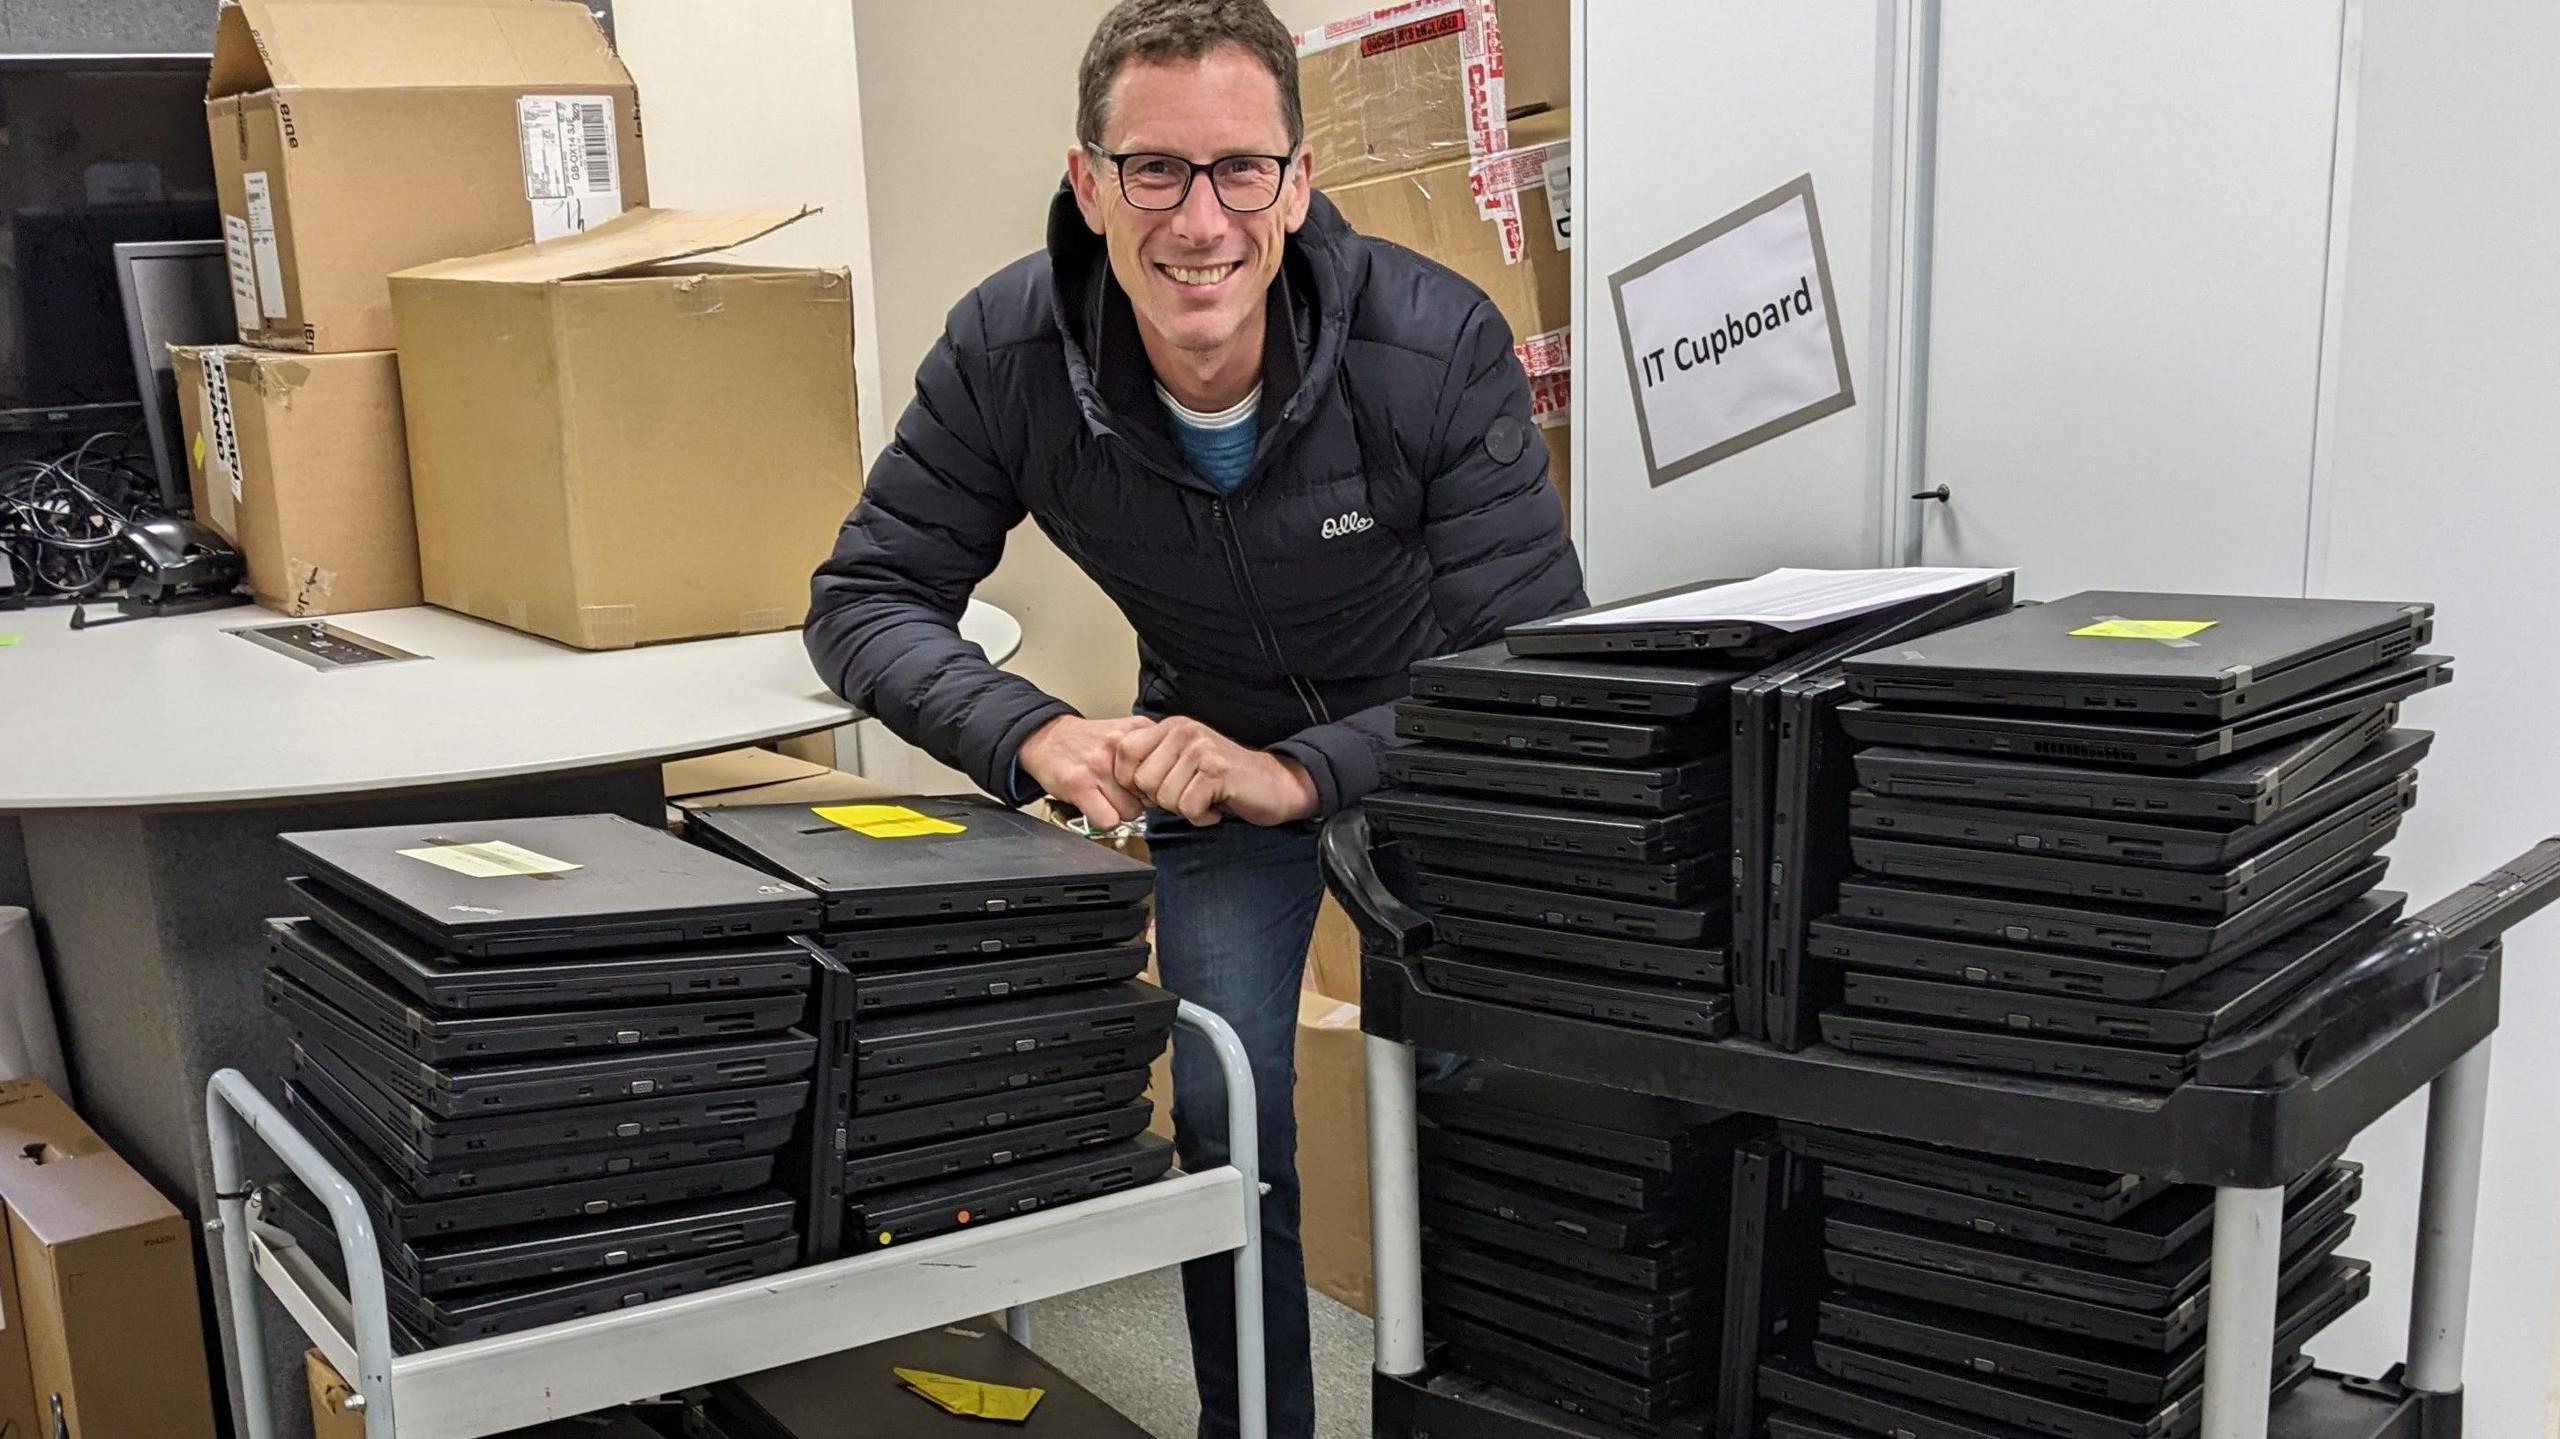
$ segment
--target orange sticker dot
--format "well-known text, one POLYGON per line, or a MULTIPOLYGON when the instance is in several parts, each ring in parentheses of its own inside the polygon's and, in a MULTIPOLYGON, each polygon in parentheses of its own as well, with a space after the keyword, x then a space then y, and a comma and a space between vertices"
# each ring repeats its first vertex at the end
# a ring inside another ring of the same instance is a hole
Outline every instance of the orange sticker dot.
POLYGON ((957 1212, 957 1222, 963 1225, 970 1223, 973 1217, 970 1211, 964 1209, 957 1212))

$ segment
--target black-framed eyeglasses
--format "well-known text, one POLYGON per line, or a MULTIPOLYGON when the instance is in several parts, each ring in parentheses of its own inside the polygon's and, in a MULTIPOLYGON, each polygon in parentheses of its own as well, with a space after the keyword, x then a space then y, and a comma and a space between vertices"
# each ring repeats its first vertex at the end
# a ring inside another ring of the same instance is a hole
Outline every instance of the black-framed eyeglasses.
POLYGON ((1232 154, 1204 163, 1174 155, 1152 152, 1110 152, 1088 145, 1093 154, 1116 165, 1124 199, 1135 208, 1151 211, 1171 211, 1182 208, 1197 177, 1206 174, 1221 205, 1233 212, 1249 214, 1267 210, 1278 201, 1292 155, 1232 154))

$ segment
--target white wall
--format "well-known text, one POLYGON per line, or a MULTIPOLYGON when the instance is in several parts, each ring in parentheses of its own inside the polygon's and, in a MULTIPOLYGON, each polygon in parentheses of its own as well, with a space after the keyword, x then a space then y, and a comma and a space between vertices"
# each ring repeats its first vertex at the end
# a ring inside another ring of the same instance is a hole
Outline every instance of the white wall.
MULTIPOLYGON (((2560 92, 2560 9, 2544 0, 2367 0, 2335 411, 2335 461, 2314 500, 2310 592, 2433 599, 2440 606, 2437 648, 2460 658, 2459 682, 2422 706, 2439 745, 2422 771, 2422 801, 2394 849, 2393 885, 2431 899, 2560 828, 2560 764, 2552 759, 2548 717, 2560 711, 2560 673, 2550 624, 2560 517, 2560 92)), ((2492 1439, 2560 1431, 2554 1417, 2554 1304, 2560 1292, 2560 1145, 2551 1140, 2551 1106, 2560 1092, 2559 921, 2546 916, 2512 936, 2492 1089, 2470 1345, 2468 1433, 2492 1439)), ((2406 1300, 2415 1193, 2405 1177, 2421 1151, 2419 1115, 2400 1113, 2356 1149, 2383 1183, 2369 1184, 2355 1252, 2381 1261, 2374 1297, 2321 1353, 2369 1371, 2396 1356, 2406 1300)))

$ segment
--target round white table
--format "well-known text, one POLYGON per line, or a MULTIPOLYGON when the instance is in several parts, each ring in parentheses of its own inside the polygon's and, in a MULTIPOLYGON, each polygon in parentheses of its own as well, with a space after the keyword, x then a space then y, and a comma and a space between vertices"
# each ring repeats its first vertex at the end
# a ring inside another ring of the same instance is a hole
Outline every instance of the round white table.
MULTIPOLYGON (((248 627, 307 625, 258 608, 234 608, 71 629, 68 608, 0 612, 0 904, 29 904, 51 969, 77 1108, 113 1146, 172 1198, 205 1217, 215 1212, 202 1097, 211 1072, 235 1066, 272 1089, 290 1065, 286 1029, 263 1006, 264 919, 289 912, 289 857, 274 836, 292 830, 600 811, 663 822, 662 761, 836 727, 857 717, 814 673, 797 631, 590 653, 429 607, 331 617, 326 624, 417 657, 326 669, 234 633, 248 627)), ((1022 630, 1002 609, 971 601, 960 630, 998 664, 1014 655, 1022 630)), ((276 1414, 300 1412, 298 1385, 271 1394, 276 1414)), ((278 1350, 266 1375, 299 1374, 294 1354, 278 1350)), ((279 1346, 294 1326, 270 1320, 264 1330, 279 1346)), ((217 1319, 228 1328, 227 1297, 216 1275, 217 1319)))
MULTIPOLYGON (((815 675, 796 631, 589 653, 452 613, 424 607, 333 617, 324 622, 421 658, 324 670, 239 636, 239 629, 301 623, 262 609, 242 607, 71 630, 68 607, 0 614, 0 684, 0 814, 85 809, 154 809, 352 795, 641 764, 832 728, 856 717, 815 675)), ((1003 609, 971 600, 960 631, 1000 665, 1020 647, 1021 626, 1003 609)))

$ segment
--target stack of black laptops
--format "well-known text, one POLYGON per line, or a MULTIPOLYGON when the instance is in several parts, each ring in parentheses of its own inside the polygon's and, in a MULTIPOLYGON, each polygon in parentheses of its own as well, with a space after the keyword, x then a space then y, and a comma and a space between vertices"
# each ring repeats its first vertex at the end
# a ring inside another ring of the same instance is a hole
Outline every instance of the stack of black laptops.
MULTIPOLYGON (((1790 1125, 1783 1146, 1809 1173, 1819 1219, 1792 1232, 1792 1242, 1819 1246, 1795 1259, 1797 1273, 1822 1274, 1809 1325, 1767 1348, 1755 1379, 1768 1434, 1786 1439, 1843 1434, 1936 1434, 1998 1439, 2177 1439, 2200 1428, 2214 1198, 2211 1189, 1790 1125)), ((2352 1230, 2362 1171, 2351 1163, 2326 1162, 2287 1186, 2272 1393, 2291 1387, 2310 1371, 2302 1346, 2367 1296, 2370 1266, 2336 1252, 2352 1230)))
POLYGON ((1635 1434, 1709 1434, 1721 1350, 1726 1204, 1737 1146, 1767 1129, 1755 1118, 1477 1064, 1421 1089, 1426 1330, 1441 1344, 1442 1362, 1529 1398, 1549 1402, 1635 1434))
POLYGON ((1437 914, 1441 946, 1423 960, 1428 982, 1455 993, 1706 1038, 1730 1032, 1725 945, 1729 938, 1730 767, 1724 750, 1728 693, 1749 671, 1702 656, 1654 661, 1517 654, 1500 642, 1412 667, 1412 698, 1396 706, 1397 733, 1414 744, 1389 752, 1384 769, 1393 788, 1363 806, 1414 864, 1415 897, 1437 914))
MULTIPOLYGON (((622 818, 600 815, 288 834, 280 838, 307 873, 288 882, 303 917, 271 920, 267 1001, 292 1032, 293 1068, 283 1087, 297 1126, 364 1199, 382 1248, 392 1316, 411 1347, 457 1343, 754 1277, 798 1263, 805 1196, 783 1188, 777 1161, 809 1107, 816 1039, 800 1030, 812 959, 798 935, 817 926, 817 897, 622 818)), ((339 1248, 316 1201, 281 1181, 263 1188, 262 1211, 340 1278, 339 1248)))
POLYGON ((844 1212, 837 1245, 854 1252, 933 1235, 1155 1179, 1170 1168, 1171 1146, 1149 1133, 1148 1067, 1169 1041, 1176 1000, 1143 980, 1152 867, 1037 819, 978 798, 916 796, 868 806, 741 806, 697 813, 687 831, 698 842, 818 893, 824 909, 816 985, 839 1033, 851 1088, 836 1166, 844 1212))
POLYGON ((2373 893, 2388 864, 2379 854, 2416 798, 2415 769, 2432 736, 2394 728, 2399 701, 2451 679, 2450 661, 2416 653, 2432 631, 2426 605, 2091 592, 1850 660, 1850 685, 1871 699, 1843 709, 1860 787, 1848 808, 1855 876, 1838 887, 1838 913, 1812 926, 1811 956, 1840 967, 1821 1036, 1851 1052, 2165 1091, 2185 1082, 2203 1045, 2251 1024, 2375 942, 2397 915, 2401 896, 2373 893))

